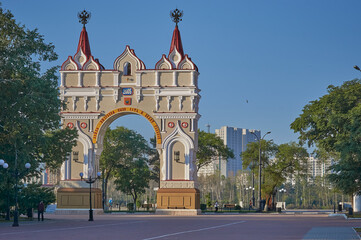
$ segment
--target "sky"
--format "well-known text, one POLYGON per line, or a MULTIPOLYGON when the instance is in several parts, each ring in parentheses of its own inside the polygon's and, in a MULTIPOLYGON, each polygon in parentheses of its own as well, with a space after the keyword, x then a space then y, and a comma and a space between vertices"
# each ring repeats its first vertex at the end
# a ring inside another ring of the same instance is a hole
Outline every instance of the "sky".
MULTIPOLYGON (((183 21, 179 23, 184 52, 190 56, 199 69, 199 86, 201 92, 199 129, 207 130, 206 124, 210 125, 211 132, 222 126, 227 126, 260 130, 264 133, 272 131, 266 138, 280 144, 298 140, 298 135, 290 129, 290 125, 302 112, 303 107, 310 102, 326 94, 328 85, 340 85, 345 81, 360 78, 361 73, 353 69, 354 65, 361 65, 361 0, 336 0, 245 0, 231 1, 159 0, 117 1, 69 0, 55 1, 1 0, 2 8, 12 11, 16 20, 30 29, 37 28, 44 37, 46 42, 52 42, 59 57, 57 61, 44 64, 44 68, 62 64, 68 56, 75 55, 82 25, 78 22, 77 13, 85 9, 91 12, 92 16, 87 26, 92 55, 100 60, 105 69, 111 69, 114 61, 124 50, 126 45, 130 46, 147 67, 152 69, 164 53, 168 55, 174 25, 169 16, 171 10, 178 8, 184 11, 183 21)), ((118 119, 112 126, 122 125, 135 130, 147 138, 152 137, 154 132, 150 124, 140 116, 129 115, 118 119)))

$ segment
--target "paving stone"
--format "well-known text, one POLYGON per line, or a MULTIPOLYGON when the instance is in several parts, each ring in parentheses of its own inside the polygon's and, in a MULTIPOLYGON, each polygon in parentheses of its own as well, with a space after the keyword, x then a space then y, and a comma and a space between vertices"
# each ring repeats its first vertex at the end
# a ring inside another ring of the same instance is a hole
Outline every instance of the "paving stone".
POLYGON ((343 240, 360 239, 360 238, 354 230, 350 227, 313 227, 304 237, 303 239, 311 240, 321 240, 325 239, 330 240, 343 240))

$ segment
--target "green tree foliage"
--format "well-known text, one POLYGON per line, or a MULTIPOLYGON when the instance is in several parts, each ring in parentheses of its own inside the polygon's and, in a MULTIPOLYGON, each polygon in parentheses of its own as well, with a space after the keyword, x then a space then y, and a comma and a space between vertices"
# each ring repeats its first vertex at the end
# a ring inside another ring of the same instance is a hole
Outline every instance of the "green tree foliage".
MULTIPOLYGON (((262 198, 265 198, 267 203, 268 207, 272 207, 272 200, 276 193, 278 186, 282 185, 288 177, 290 177, 297 172, 306 170, 305 168, 308 155, 307 151, 301 146, 293 142, 286 144, 277 145, 272 142, 274 141, 261 140, 261 147, 262 155, 261 153, 262 173, 262 198)), ((257 165, 259 161, 259 142, 252 142, 247 145, 247 150, 242 153, 243 165, 244 168, 253 167, 258 180, 259 173, 257 165)))
MULTIPOLYGON (((145 160, 140 158, 140 159, 129 160, 123 165, 117 169, 115 176, 115 183, 117 187, 116 189, 121 191, 132 196, 134 203, 137 203, 137 200, 140 194, 145 193, 145 189, 149 187, 150 171, 148 166, 145 160)), ((136 204, 134 204, 134 210, 136 210, 136 204)))
POLYGON ((54 45, 45 43, 43 36, 38 33, 37 29, 33 30, 29 30, 17 23, 10 12, 0 8, 0 89, 2 89, 0 96, 0 103, 1 107, 0 116, 0 157, 9 163, 9 168, 14 167, 15 153, 17 153, 19 166, 23 166, 24 162, 30 162, 33 166, 29 174, 34 173, 41 162, 45 163, 50 167, 55 168, 60 166, 75 143, 76 131, 68 129, 60 129, 60 118, 59 114, 61 107, 61 102, 58 98, 56 67, 47 70, 43 73, 40 72, 41 61, 52 61, 57 59, 57 55, 54 51, 54 45))
POLYGON ((37 209, 38 205, 42 200, 43 202, 45 207, 50 204, 55 202, 56 198, 54 192, 54 188, 43 187, 42 188, 40 183, 36 183, 32 184, 27 184, 26 187, 22 187, 22 188, 19 195, 19 206, 20 212, 24 214, 28 208, 30 208, 37 209))
POLYGON ((212 133, 207 133, 201 130, 198 130, 198 149, 196 155, 196 161, 197 171, 202 167, 207 165, 212 162, 215 158, 220 157, 223 159, 234 158, 234 154, 232 150, 225 146, 221 138, 212 133))
POLYGON ((160 160, 158 151, 156 148, 156 137, 150 139, 150 142, 152 146, 149 151, 149 162, 148 160, 149 165, 151 168, 151 180, 155 181, 159 186, 160 178, 160 160))
MULTIPOLYGON (((100 166, 104 180, 105 184, 104 188, 105 192, 105 195, 107 195, 106 191, 108 182, 111 177, 115 177, 118 179, 122 177, 121 174, 124 173, 123 169, 125 168, 130 169, 137 166, 133 164, 133 159, 138 159, 147 162, 145 158, 150 151, 150 148, 147 142, 141 135, 134 131, 123 127, 118 127, 112 130, 109 127, 107 130, 104 139, 103 151, 100 158, 100 166)), ((131 194, 129 191, 127 194, 131 194)))
POLYGON ((291 129, 300 134, 300 138, 301 142, 308 142, 308 145, 316 144, 321 149, 325 151, 339 156, 339 161, 330 168, 334 171, 330 175, 330 179, 337 187, 345 193, 350 194, 361 191, 361 164, 361 106, 360 102, 361 96, 361 81, 357 79, 345 82, 340 86, 329 85, 328 89, 328 93, 317 100, 311 102, 304 107, 302 113, 291 125, 291 129))

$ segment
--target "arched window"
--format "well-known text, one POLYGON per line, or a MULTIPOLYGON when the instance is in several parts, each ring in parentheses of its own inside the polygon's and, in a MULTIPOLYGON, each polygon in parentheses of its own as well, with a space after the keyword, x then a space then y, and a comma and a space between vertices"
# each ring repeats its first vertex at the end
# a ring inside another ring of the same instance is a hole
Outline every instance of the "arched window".
POLYGON ((124 68, 123 75, 128 76, 126 75, 131 75, 131 64, 128 62, 127 61, 124 65, 124 68))

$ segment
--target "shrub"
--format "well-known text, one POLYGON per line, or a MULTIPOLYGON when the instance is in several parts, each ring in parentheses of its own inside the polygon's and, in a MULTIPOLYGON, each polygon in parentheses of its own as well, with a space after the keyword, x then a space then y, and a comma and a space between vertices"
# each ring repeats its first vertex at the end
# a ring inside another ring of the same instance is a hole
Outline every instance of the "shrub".
POLYGON ((200 204, 200 208, 203 212, 204 211, 207 209, 207 205, 205 204, 200 204))
POLYGON ((128 211, 133 211, 134 209, 134 203, 128 203, 127 206, 128 211))

